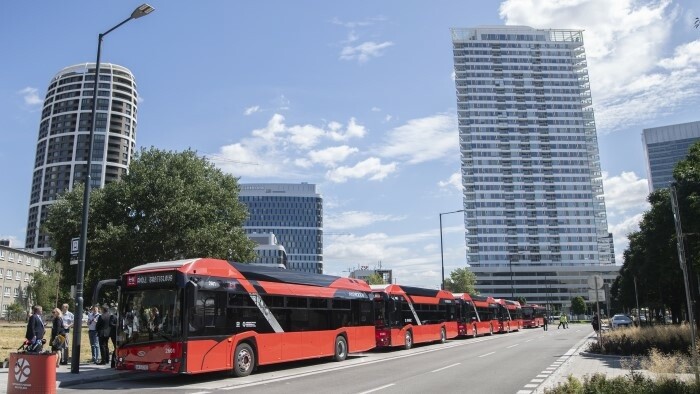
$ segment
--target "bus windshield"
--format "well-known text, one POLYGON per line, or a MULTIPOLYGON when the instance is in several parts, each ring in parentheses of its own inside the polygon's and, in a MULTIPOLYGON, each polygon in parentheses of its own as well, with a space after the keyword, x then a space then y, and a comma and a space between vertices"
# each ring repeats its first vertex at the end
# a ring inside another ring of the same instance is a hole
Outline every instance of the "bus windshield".
POLYGON ((120 323, 118 327, 118 346, 158 341, 172 341, 181 339, 182 318, 181 313, 181 291, 177 289, 146 289, 140 290, 127 291, 123 293, 119 305, 119 313, 120 323))

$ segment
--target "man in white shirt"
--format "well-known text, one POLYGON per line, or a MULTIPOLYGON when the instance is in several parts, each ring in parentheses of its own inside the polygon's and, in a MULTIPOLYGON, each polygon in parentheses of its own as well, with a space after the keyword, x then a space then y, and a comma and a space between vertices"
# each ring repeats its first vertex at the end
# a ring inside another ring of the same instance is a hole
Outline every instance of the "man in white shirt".
POLYGON ((70 330, 74 324, 74 315, 68 310, 69 304, 62 304, 62 310, 64 327, 66 335, 66 341, 65 348, 62 353, 61 357, 60 364, 64 365, 68 365, 69 353, 69 337, 70 330))
POLYGON ((101 359, 99 345, 98 334, 96 330, 97 319, 100 315, 97 305, 94 305, 88 315, 88 324, 89 336, 91 347, 92 360, 95 364, 99 363, 101 359))

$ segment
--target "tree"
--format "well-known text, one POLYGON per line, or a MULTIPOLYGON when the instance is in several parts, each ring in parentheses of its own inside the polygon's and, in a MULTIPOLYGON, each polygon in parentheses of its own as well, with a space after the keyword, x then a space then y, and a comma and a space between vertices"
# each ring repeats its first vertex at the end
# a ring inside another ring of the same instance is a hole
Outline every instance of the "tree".
MULTIPOLYGON (((246 207, 238 200, 239 186, 236 178, 225 174, 191 150, 178 153, 151 148, 138 153, 131 163, 128 174, 121 179, 93 192, 89 206, 90 216, 85 274, 86 301, 91 299, 91 291, 97 281, 117 277, 134 266, 149 262, 165 261, 197 257, 209 257, 248 262, 255 258, 253 242, 248 239, 242 227, 247 215, 246 207)), ((81 183, 57 200, 50 208, 45 228, 62 269, 61 288, 66 289, 75 281, 75 267, 70 266, 70 239, 80 234, 83 187, 81 183)))
POLYGON ((385 284, 383 277, 378 273, 376 272, 374 273, 373 273, 367 277, 367 281, 369 285, 380 285, 385 284))
POLYGON ((452 292, 461 293, 477 294, 475 289, 476 281, 476 277, 473 272, 466 268, 457 268, 450 273, 450 277, 445 280, 445 289, 452 292))
POLYGON ((21 303, 17 301, 8 306, 6 314, 8 321, 23 321, 26 317, 27 311, 21 303))
POLYGON ((582 296, 577 296, 572 299, 571 303, 572 309, 573 314, 578 315, 583 314, 585 313, 587 309, 585 301, 582 296))
POLYGON ((47 259, 42 262, 42 270, 37 270, 32 274, 32 278, 27 288, 27 293, 34 304, 42 306, 44 310, 48 311, 69 300, 69 296, 67 292, 61 292, 59 286, 59 279, 61 266, 58 262, 52 259, 47 259))

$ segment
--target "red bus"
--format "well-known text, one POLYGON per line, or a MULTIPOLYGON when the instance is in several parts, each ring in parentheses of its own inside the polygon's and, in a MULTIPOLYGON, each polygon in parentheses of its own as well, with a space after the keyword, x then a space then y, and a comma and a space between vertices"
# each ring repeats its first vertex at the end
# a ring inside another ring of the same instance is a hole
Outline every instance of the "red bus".
POLYGON ((471 295, 472 300, 477 311, 479 320, 482 323, 481 326, 477 326, 478 332, 477 334, 491 335, 495 332, 500 332, 499 310, 499 306, 493 297, 477 295, 471 295))
POLYGON ((546 311, 546 308, 542 306, 534 304, 527 304, 522 306, 523 322, 523 326, 527 328, 536 328, 541 327, 544 323, 544 315, 546 311))
POLYGON ((456 300, 458 313, 458 332, 460 336, 469 336, 476 337, 480 335, 493 334, 493 330, 491 318, 493 308, 489 308, 487 301, 476 301, 471 297, 479 297, 477 296, 472 296, 467 293, 453 293, 456 300), (485 307, 477 307, 477 302, 481 305, 485 305, 485 307))
POLYGON ((504 300, 506 308, 510 315, 510 324, 507 331, 518 331, 524 326, 523 322, 522 305, 518 301, 510 300, 504 300))
POLYGON ((337 361, 345 359, 349 353, 366 351, 375 347, 375 329, 373 320, 371 290, 364 281, 326 275, 308 274, 270 267, 257 266, 207 258, 152 263, 135 267, 123 275, 119 288, 117 369, 155 371, 189 374, 227 370, 236 376, 248 376, 257 366, 297 360, 330 357, 337 361))
POLYGON ((458 333, 455 300, 451 293, 443 290, 427 289, 389 284, 390 285, 372 285, 375 312, 376 340, 377 347, 385 347, 402 346, 406 349, 410 349, 414 344, 436 341, 440 341, 444 343, 447 339, 456 337, 458 333))

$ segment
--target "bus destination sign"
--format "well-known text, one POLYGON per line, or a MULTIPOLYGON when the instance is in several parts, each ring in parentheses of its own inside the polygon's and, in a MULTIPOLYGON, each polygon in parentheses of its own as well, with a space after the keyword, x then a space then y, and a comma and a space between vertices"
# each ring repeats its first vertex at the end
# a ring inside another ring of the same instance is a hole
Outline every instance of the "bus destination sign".
POLYGON ((126 287, 146 287, 162 285, 167 284, 174 284, 176 280, 175 272, 157 272, 155 273, 148 273, 127 275, 126 282, 126 287))

